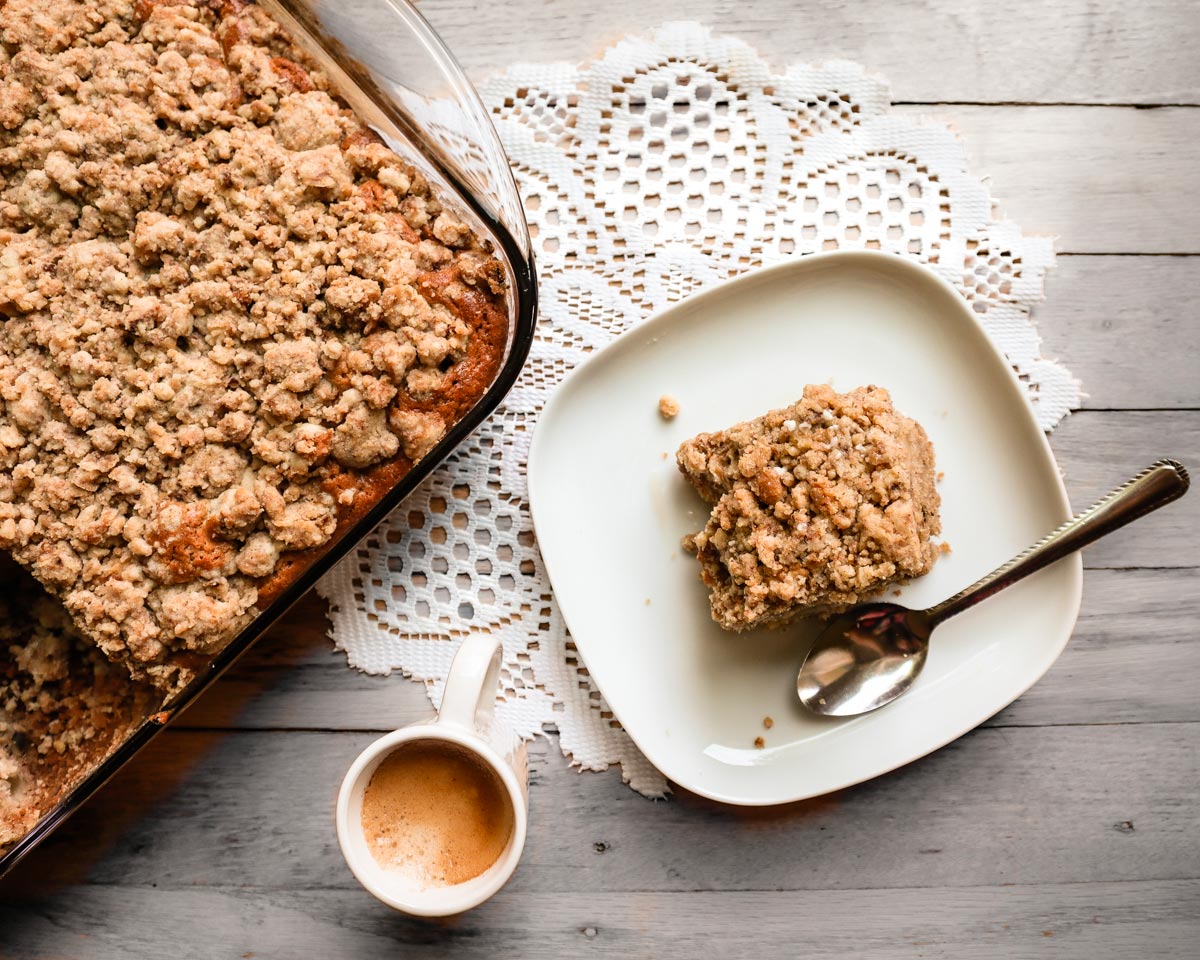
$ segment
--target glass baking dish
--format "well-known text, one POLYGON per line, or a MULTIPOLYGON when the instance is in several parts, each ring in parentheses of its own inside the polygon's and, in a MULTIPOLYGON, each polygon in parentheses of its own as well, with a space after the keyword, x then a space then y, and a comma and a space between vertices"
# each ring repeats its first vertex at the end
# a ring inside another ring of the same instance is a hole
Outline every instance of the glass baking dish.
POLYGON ((336 90, 362 120, 441 189, 438 193, 494 245, 494 252, 505 268, 508 285, 508 333, 502 361, 485 392, 439 443, 370 508, 344 529, 189 685, 138 724, 118 746, 0 857, 1 877, 74 811, 241 655, 329 569, 392 511, 494 410, 513 385, 528 354, 535 330, 537 299, 535 271, 529 232, 508 160, 482 101, 442 40, 407 0, 259 0, 327 72, 336 90))

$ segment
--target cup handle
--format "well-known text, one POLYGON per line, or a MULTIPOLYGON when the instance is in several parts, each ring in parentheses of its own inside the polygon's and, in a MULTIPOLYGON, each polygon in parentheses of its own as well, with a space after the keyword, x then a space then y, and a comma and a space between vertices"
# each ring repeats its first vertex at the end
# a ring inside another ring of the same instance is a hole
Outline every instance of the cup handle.
POLYGON ((502 644, 498 638, 489 634, 473 633, 466 637, 455 654, 447 677, 437 722, 459 726, 477 732, 485 731, 493 713, 503 653, 502 644))

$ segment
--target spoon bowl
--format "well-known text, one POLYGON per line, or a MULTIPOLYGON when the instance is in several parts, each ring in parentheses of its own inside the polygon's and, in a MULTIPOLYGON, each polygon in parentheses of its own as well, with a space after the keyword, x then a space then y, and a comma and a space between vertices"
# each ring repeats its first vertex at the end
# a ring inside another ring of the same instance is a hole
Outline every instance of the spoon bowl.
POLYGON ((925 612, 886 602, 859 606, 830 620, 815 641, 801 668, 797 681, 797 691, 801 701, 814 712, 828 716, 847 717, 871 711, 896 698, 911 686, 926 663, 931 625, 925 612))

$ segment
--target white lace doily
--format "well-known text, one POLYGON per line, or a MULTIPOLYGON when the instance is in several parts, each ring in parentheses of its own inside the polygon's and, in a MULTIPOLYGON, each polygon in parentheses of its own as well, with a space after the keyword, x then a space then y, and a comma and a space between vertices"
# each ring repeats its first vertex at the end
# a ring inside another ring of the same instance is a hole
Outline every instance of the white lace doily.
POLYGON ((797 65, 775 74, 748 45, 689 23, 665 25, 648 39, 625 39, 593 64, 518 65, 480 88, 514 166, 534 238, 540 276, 540 331, 519 382, 495 415, 387 521, 317 587, 331 603, 332 637, 353 666, 375 674, 398 670, 425 683, 435 704, 458 639, 468 631, 491 630, 503 639, 507 662, 498 719, 523 738, 557 727, 562 750, 574 764, 593 771, 619 762, 626 782, 645 795, 662 796, 667 784, 634 747, 589 679, 560 618, 537 548, 526 497, 525 462, 536 419, 550 391, 586 356, 666 304, 717 281, 785 258, 835 248, 880 247, 927 263, 958 287, 1030 389, 1042 427, 1050 430, 1079 399, 1078 385, 1064 367, 1041 358, 1030 311, 1054 256, 1050 239, 1024 236, 1014 223, 998 220, 986 186, 966 170, 964 148, 946 128, 890 115, 888 87, 855 64, 797 65))

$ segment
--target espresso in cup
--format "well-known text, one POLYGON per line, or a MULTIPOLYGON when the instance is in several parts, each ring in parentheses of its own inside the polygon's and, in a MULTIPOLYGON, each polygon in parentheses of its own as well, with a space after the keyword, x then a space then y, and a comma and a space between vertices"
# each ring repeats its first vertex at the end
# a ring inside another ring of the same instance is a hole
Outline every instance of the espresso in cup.
POLYGON ((497 773, 474 753, 449 741, 413 740, 397 747, 377 766, 363 794, 361 819, 364 836, 373 859, 385 870, 398 873, 421 888, 453 886, 475 878, 490 868, 503 854, 514 831, 513 801, 497 773))

